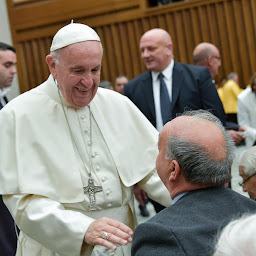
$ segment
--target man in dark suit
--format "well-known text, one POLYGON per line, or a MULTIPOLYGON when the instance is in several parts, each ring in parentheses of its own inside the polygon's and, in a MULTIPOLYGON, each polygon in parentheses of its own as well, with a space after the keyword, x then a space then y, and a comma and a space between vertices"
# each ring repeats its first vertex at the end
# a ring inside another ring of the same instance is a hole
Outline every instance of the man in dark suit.
MULTIPOLYGON (((219 67, 221 66, 221 56, 218 48, 214 45, 210 43, 206 42, 202 42, 195 47, 193 51, 193 63, 194 65, 203 66, 208 68, 211 75, 212 79, 218 74, 219 67)), ((243 127, 239 126, 235 123, 225 121, 225 126, 232 138, 236 145, 239 145, 243 140, 243 136, 237 131, 245 131, 247 130, 243 127)), ((214 79, 213 82, 215 83, 214 79)))
POLYGON ((244 213, 256 213, 256 202, 239 194, 232 190, 224 187, 224 184, 230 180, 231 176, 231 167, 234 156, 234 144, 230 136, 216 117, 207 111, 201 110, 189 112, 168 122, 161 131, 159 138, 159 154, 156 161, 156 166, 158 174, 169 191, 170 195, 173 200, 173 204, 159 213, 149 220, 139 225, 136 229, 133 237, 132 252, 132 256, 155 256, 159 255, 164 256, 170 255, 203 256, 209 256, 213 254, 216 234, 233 219, 238 217, 244 213))
MULTIPOLYGON (((6 105, 8 101, 6 97, 6 91, 9 86, 11 86, 14 76, 16 72, 16 54, 15 48, 9 45, 0 42, 0 110, 6 105)), ((9 256, 14 256, 16 252, 17 241, 14 226, 14 221, 8 210, 2 200, 2 196, 0 196, 0 255, 9 256)))
POLYGON ((8 102, 6 95, 6 93, 8 89, 11 85, 15 74, 16 74, 16 52, 15 48, 11 46, 4 43, 0 42, 0 109, 2 109, 8 102))
MULTIPOLYGON (((156 128, 160 131, 165 123, 186 110, 206 109, 210 111, 224 123, 225 121, 225 113, 208 69, 204 67, 195 66, 181 63, 174 61, 173 56, 173 46, 171 38, 168 32, 162 29, 156 28, 148 31, 142 35, 140 42, 141 55, 148 70, 127 83, 124 88, 124 95, 130 98, 133 102, 156 128), (161 96, 161 89, 166 86, 169 101, 163 103, 164 100, 161 96), (164 83, 160 82, 159 73, 163 74, 164 83), (163 111, 168 109, 168 117, 163 117, 163 111)), ((144 193, 137 193, 136 197, 142 205, 144 193)), ((153 202, 156 212, 164 208, 158 204, 153 202)))

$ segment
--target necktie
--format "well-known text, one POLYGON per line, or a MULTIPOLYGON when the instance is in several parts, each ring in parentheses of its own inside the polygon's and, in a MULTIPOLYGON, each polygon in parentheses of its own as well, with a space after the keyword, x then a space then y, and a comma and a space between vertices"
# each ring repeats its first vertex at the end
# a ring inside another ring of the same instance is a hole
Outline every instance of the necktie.
POLYGON ((163 78, 164 77, 162 73, 161 72, 158 76, 158 77, 160 81, 160 101, 161 111, 163 123, 164 124, 171 120, 172 117, 171 112, 171 104, 167 88, 163 78))

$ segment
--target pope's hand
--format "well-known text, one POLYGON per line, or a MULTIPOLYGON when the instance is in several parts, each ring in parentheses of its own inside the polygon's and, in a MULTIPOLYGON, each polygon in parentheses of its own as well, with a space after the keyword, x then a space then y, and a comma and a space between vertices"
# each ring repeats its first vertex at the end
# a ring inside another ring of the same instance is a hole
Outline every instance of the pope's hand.
POLYGON ((108 248, 112 250, 116 250, 117 246, 114 244, 123 245, 127 245, 127 244, 132 242, 132 236, 133 232, 131 228, 120 222, 109 218, 104 217, 99 219, 92 222, 87 231, 84 238, 84 242, 91 245, 94 245, 98 244, 108 248))

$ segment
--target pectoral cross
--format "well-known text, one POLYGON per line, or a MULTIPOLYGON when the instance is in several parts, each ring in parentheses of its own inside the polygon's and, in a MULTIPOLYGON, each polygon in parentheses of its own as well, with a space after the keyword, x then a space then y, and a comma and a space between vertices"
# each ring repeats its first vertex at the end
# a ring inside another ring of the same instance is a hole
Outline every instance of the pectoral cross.
POLYGON ((96 206, 95 203, 96 205, 95 193, 98 192, 102 191, 103 190, 101 186, 96 186, 95 187, 94 182, 92 178, 89 178, 88 181, 88 186, 84 187, 83 186, 84 192, 84 193, 88 193, 89 194, 90 206, 90 210, 92 211, 96 210, 96 206))

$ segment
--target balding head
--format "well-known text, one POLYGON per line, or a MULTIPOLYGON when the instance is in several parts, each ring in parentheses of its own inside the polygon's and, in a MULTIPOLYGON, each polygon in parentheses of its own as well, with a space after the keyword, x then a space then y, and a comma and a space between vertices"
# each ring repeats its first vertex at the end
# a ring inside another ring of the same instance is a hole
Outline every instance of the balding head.
POLYGON ((149 30, 142 35, 141 40, 145 39, 146 38, 151 38, 149 39, 157 38, 162 41, 166 43, 164 44, 168 44, 172 43, 172 40, 170 35, 166 30, 159 28, 156 28, 149 30))
POLYGON ((173 47, 171 38, 170 34, 166 31, 162 29, 158 28, 155 28, 148 31, 143 34, 140 40, 140 44, 141 56, 148 70, 150 70, 156 72, 162 72, 171 62, 173 54, 173 47))
POLYGON ((183 174, 187 182, 201 186, 217 186, 224 185, 231 177, 231 166, 233 161, 234 151, 234 147, 233 142, 229 134, 225 130, 220 121, 213 115, 206 111, 190 111, 181 116, 174 119, 166 124, 161 132, 160 137, 163 133, 166 147, 166 159, 175 160, 179 163, 183 174))
POLYGON ((193 52, 193 64, 195 65, 204 66, 208 68, 210 72, 212 77, 216 76, 218 73, 218 69, 221 65, 220 58, 220 54, 218 48, 214 45, 210 43, 206 42, 202 42, 196 46, 193 52))
POLYGON ((196 117, 192 116, 181 116, 174 119, 173 122, 169 122, 165 128, 169 131, 169 136, 173 136, 187 141, 187 142, 195 144, 199 146, 207 154, 210 159, 217 161, 222 161, 227 155, 225 144, 225 139, 222 131, 217 125, 210 121, 196 117))

